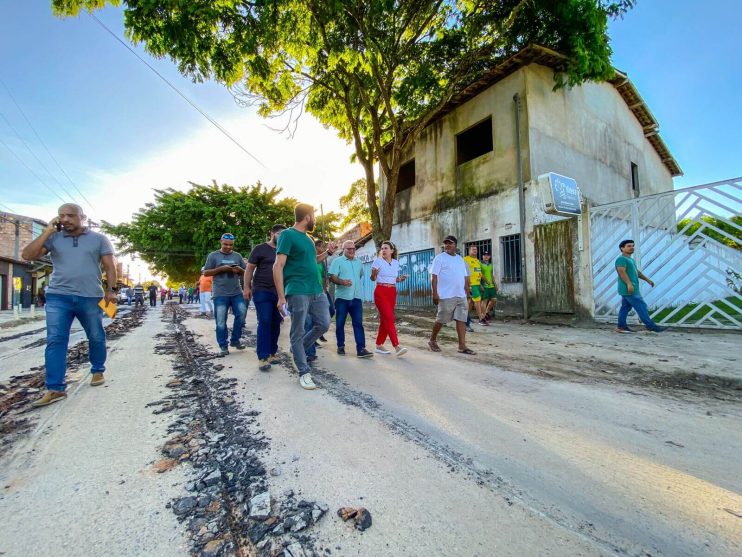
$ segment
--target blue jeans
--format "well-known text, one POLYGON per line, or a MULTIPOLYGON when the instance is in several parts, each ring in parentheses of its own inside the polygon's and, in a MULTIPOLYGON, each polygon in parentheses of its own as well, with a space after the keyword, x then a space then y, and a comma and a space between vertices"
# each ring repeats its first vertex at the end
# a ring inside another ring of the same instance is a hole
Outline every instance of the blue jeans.
POLYGON ((229 307, 231 307, 234 317, 231 339, 230 343, 235 344, 239 342, 241 337, 245 321, 247 307, 242 294, 230 296, 217 296, 213 297, 214 312, 216 324, 216 337, 219 347, 223 349, 227 348, 228 344, 227 313, 229 307))
POLYGON ((345 333, 344 329, 348 314, 351 318, 357 352, 361 352, 365 347, 365 334, 362 322, 362 312, 363 308, 361 299, 357 298, 350 300, 340 298, 336 298, 335 302, 336 316, 336 335, 338 347, 345 347, 345 333))
POLYGON ((255 291, 253 294, 253 301, 257 316, 257 353, 258 359, 263 360, 277 353, 278 349, 278 341, 282 319, 277 307, 278 298, 276 293, 271 291, 255 291))
POLYGON ((291 326, 290 333, 291 351, 297 368, 301 376, 311 371, 306 359, 307 351, 317 340, 321 336, 329 329, 330 321, 329 304, 327 296, 323 292, 315 295, 291 295, 286 297, 288 309, 291 314, 291 326), (311 329, 305 333, 305 325, 308 315, 312 320, 311 329))
POLYGON ((649 330, 653 330, 657 329, 657 326, 650 317, 647 306, 640 294, 634 294, 632 295, 622 296, 622 300, 621 307, 618 314, 618 328, 627 328, 627 318, 629 313, 632 308, 636 311, 637 315, 649 330))
POLYGON ((89 345, 89 357, 92 372, 104 372, 106 356, 106 338, 102 322, 102 312, 98 304, 102 297, 88 297, 54 294, 48 293, 46 299, 46 310, 47 342, 45 350, 46 388, 51 391, 64 392, 66 387, 65 380, 67 352, 72 321, 77 318, 85 331, 89 345))
MULTIPOLYGON (((311 345, 305 348, 305 353, 307 357, 316 357, 317 349, 317 340, 311 345)), ((314 323, 311 315, 307 315, 304 326, 304 330, 305 334, 309 333, 313 327, 314 323)), ((332 309, 332 305, 330 305, 330 309, 332 309)), ((332 316, 332 311, 330 315, 332 316)))

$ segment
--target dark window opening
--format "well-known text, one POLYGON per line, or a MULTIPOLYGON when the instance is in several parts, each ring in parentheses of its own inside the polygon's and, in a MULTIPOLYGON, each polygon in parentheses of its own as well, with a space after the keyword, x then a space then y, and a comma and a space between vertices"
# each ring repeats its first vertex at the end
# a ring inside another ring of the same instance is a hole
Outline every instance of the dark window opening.
POLYGON ((463 164, 487 153, 493 151, 492 124, 492 119, 490 117, 456 136, 456 147, 457 165, 463 164))
POLYGON ((500 237, 501 253, 501 277, 503 282, 521 282, 522 270, 520 234, 506 236, 500 237))
POLYGON ((397 193, 412 188, 415 184, 415 158, 400 166, 397 189, 397 193))
POLYGON ((483 240, 468 242, 465 243, 465 249, 463 254, 462 252, 462 256, 466 256, 469 255, 469 249, 472 245, 477 247, 477 258, 481 260, 484 253, 489 253, 492 258, 492 243, 490 239, 486 239, 488 240, 483 240))
POLYGON ((631 182, 633 195, 637 198, 640 194, 640 187, 639 178, 638 165, 632 162, 631 163, 631 182))

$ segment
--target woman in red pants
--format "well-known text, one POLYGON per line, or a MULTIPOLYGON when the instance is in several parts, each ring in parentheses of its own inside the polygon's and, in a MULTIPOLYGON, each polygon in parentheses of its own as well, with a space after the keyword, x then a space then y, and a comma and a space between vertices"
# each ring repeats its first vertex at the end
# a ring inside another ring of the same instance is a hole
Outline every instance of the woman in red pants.
POLYGON ((371 280, 376 282, 374 293, 374 302, 379 312, 380 322, 376 343, 376 352, 382 354, 391 354, 389 350, 383 347, 388 335, 397 356, 401 356, 406 353, 407 349, 399 345, 395 324, 394 310, 396 302, 396 284, 404 281, 408 277, 399 274, 400 268, 395 246, 388 240, 381 243, 380 256, 372 263, 371 280))

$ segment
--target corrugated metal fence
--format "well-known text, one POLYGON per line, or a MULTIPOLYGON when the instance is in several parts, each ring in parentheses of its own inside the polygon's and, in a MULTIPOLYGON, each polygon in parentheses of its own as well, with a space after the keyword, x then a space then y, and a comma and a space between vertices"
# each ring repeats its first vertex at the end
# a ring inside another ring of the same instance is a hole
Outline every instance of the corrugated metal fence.
MULTIPOLYGON (((435 253, 434 249, 422 250, 399 255, 400 273, 408 276, 407 280, 398 284, 397 293, 397 305, 410 307, 419 306, 432 306, 432 296, 430 271, 435 253)), ((370 280, 372 262, 366 262, 364 266, 363 297, 364 302, 373 302, 373 292, 376 284, 370 280)))

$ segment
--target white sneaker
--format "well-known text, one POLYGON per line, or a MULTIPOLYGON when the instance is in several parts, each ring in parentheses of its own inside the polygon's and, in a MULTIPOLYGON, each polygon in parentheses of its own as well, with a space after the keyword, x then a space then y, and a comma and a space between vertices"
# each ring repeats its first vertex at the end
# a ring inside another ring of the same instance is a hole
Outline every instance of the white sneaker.
POLYGON ((407 348, 405 348, 401 346, 398 345, 395 350, 395 353, 397 357, 401 357, 402 356, 408 352, 407 348))
POLYGON ((375 351, 376 353, 383 354, 390 354, 391 352, 383 346, 376 346, 375 351))
POLYGON ((301 387, 307 390, 313 390, 318 388, 314 382, 312 378, 311 373, 306 373, 302 375, 301 374, 299 382, 301 387))

